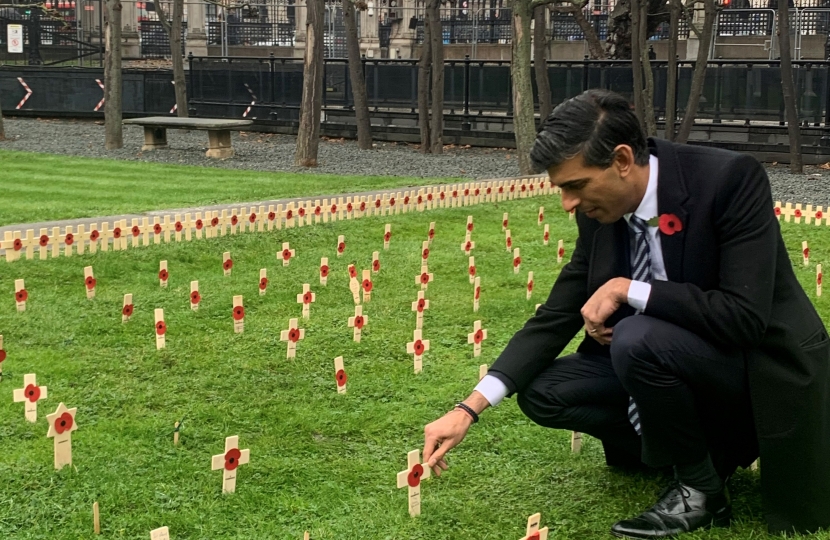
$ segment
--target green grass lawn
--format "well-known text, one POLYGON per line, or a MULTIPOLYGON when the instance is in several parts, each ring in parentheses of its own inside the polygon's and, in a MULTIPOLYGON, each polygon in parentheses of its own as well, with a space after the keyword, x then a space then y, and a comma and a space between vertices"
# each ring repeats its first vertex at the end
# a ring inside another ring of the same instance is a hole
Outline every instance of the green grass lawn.
MULTIPOLYGON (((92 539, 92 503, 100 502, 104 539, 146 539, 150 530, 167 524, 173 539, 300 539, 307 529, 313 539, 520 539, 528 516, 538 511, 556 539, 607 538, 613 521, 633 515, 653 503, 665 479, 655 475, 627 475, 605 468, 599 441, 586 437, 582 454, 570 454, 570 433, 539 428, 523 416, 512 398, 485 413, 463 444, 449 455, 450 470, 422 483, 422 517, 408 516, 406 490, 395 489, 395 474, 405 468, 407 452, 423 446, 423 428, 475 387, 480 363, 491 363, 547 294, 558 273, 556 241, 563 237, 569 257, 578 231, 551 196, 464 208, 382 217, 52 260, 0 263, 0 328, 8 355, 0 388, 0 539, 92 539), (438 224, 429 264, 436 277, 426 293, 431 305, 424 319, 424 336, 433 347, 424 356, 424 372, 416 376, 405 346, 412 338, 420 247, 431 220, 438 224), (351 262, 368 269, 374 250, 380 250, 382 268, 364 312, 369 318, 361 344, 353 343, 346 319, 354 313, 346 267, 351 262), (78 409, 73 437, 74 465, 55 472, 45 416, 61 402, 78 409), (225 436, 240 435, 240 447, 251 449, 251 463, 239 468, 236 494, 222 495, 222 471, 210 471, 211 456, 223 453, 225 436), (279 333, 302 309, 295 299, 305 282, 318 294, 295 359, 288 360, 279 333), (475 217, 476 262, 482 281, 481 310, 473 314, 466 255, 460 250, 467 214, 475 217), (34 372, 50 394, 40 405, 37 424, 24 421, 23 404, 11 401, 25 374, 34 372), (501 233, 501 212, 509 212, 515 245, 522 249, 522 271, 515 276, 501 233), (481 358, 474 358, 466 338, 477 318, 490 331, 481 358), (153 333, 153 308, 164 307, 168 329, 166 350, 156 351, 153 333), (232 295, 245 295, 245 333, 233 334, 232 295), (17 314, 13 300, 13 279, 25 278, 29 296, 27 312, 17 314), (342 355, 349 375, 347 395, 336 394, 333 358, 342 355), (82 267, 93 264, 98 285, 96 299, 86 300, 82 267), (536 221, 538 205, 547 206, 552 242, 546 247, 536 221), (275 253, 284 240, 298 251, 289 268, 278 264, 275 253), (198 278, 203 300, 198 312, 189 310, 189 282, 198 278), (131 322, 121 324, 122 297, 133 292, 136 310, 131 322), (318 284, 319 257, 329 256, 331 271, 327 287, 318 284), (171 285, 161 290, 157 276, 159 260, 168 260, 171 285), (258 294, 259 269, 268 268, 270 283, 266 297, 258 294), (524 297, 528 269, 535 272, 536 289, 530 302, 524 297), (232 251, 233 276, 222 276, 222 252, 232 251), (185 416, 179 447, 172 446, 173 422, 185 416), (334 256, 337 235, 346 235, 347 249, 342 259, 334 256), (381 249, 385 222, 393 224, 390 250, 381 249)), ((732 482, 736 521, 732 528, 687 535, 687 539, 752 539, 764 536, 757 472, 740 471, 732 482)), ((796 272, 813 298, 815 265, 830 253, 827 229, 804 225, 782 224, 796 272), (801 265, 801 240, 811 242, 811 267, 801 265)), ((823 318, 829 314, 825 298, 817 302, 823 318)))
MULTIPOLYGON (((46 154, 0 150, 0 191, 3 203, 0 207, 0 226, 21 223, 113 215, 171 208, 180 208, 225 203, 239 203, 289 197, 355 192, 401 186, 424 185, 424 179, 400 177, 343 176, 249 171, 151 163, 138 163, 106 159, 79 158, 46 154)), ((435 183, 446 181, 435 178, 435 183)))

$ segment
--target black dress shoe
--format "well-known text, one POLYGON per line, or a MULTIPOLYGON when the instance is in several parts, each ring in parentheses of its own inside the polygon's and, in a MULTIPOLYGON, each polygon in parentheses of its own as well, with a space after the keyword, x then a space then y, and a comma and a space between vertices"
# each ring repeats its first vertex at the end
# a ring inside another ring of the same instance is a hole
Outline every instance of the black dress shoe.
POLYGON ((613 525, 611 531, 614 536, 622 538, 636 538, 641 539, 668 538, 685 532, 717 526, 728 527, 731 519, 731 505, 729 496, 725 486, 718 494, 709 495, 688 486, 679 481, 675 482, 663 491, 655 505, 645 512, 634 518, 620 521, 613 525))

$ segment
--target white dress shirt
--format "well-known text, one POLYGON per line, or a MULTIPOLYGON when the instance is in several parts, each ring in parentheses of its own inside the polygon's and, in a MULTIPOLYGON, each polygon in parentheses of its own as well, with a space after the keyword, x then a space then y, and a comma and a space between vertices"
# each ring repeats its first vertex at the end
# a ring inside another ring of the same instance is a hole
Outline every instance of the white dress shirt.
MULTIPOLYGON (((649 175, 647 189, 640 204, 633 214, 646 221, 658 216, 657 184, 658 180, 658 157, 651 155, 649 161, 649 175)), ((667 281, 667 277, 659 235, 659 226, 648 226, 648 236, 652 275, 652 279, 667 281)), ((495 406, 505 398, 509 391, 505 384, 498 378, 488 374, 479 383, 474 389, 485 397, 491 406, 495 406)), ((628 303, 639 313, 645 309, 651 292, 651 283, 632 280, 628 292, 628 303)), ((630 219, 632 213, 623 215, 627 223, 630 219)), ((629 230, 629 234, 633 235, 633 231, 629 230)))

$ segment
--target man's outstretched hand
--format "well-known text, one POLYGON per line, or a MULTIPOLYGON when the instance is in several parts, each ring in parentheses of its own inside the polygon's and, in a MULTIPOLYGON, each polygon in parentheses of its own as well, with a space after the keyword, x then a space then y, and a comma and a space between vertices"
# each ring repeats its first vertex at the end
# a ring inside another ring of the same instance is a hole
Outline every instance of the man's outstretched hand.
MULTIPOLYGON (((423 452, 423 460, 432 470, 436 476, 441 476, 441 471, 449 468, 444 458, 447 452, 463 440, 473 422, 471 416, 461 409, 453 409, 437 420, 424 427, 425 441, 423 452)), ((472 395, 464 402, 479 414, 490 405, 480 392, 474 391, 472 395)))

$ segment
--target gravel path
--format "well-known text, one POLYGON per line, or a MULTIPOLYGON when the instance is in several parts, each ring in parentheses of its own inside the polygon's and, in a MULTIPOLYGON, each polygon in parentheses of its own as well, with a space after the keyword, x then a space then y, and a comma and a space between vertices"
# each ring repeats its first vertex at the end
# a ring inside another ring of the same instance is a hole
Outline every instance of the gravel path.
MULTIPOLYGON (((114 151, 105 151, 103 145, 104 134, 103 126, 90 121, 26 119, 7 119, 6 131, 11 140, 0 143, 0 148, 25 151, 37 151, 91 157, 105 157, 137 161, 147 161, 238 169, 322 173, 345 175, 399 176, 430 178, 462 177, 479 179, 518 176, 518 170, 515 150, 506 149, 449 147, 442 156, 422 155, 414 144, 378 143, 375 151, 358 151, 355 141, 333 140, 322 141, 320 146, 319 167, 315 169, 302 169, 293 166, 294 136, 250 132, 234 134, 235 158, 228 160, 210 160, 205 157, 207 133, 198 131, 171 131, 168 136, 170 148, 164 151, 142 153, 143 131, 138 126, 125 126, 124 148, 114 151)), ((830 171, 816 167, 805 167, 805 175, 791 175, 785 165, 767 164, 774 199, 794 203, 808 203, 825 206, 830 205, 830 171)))

